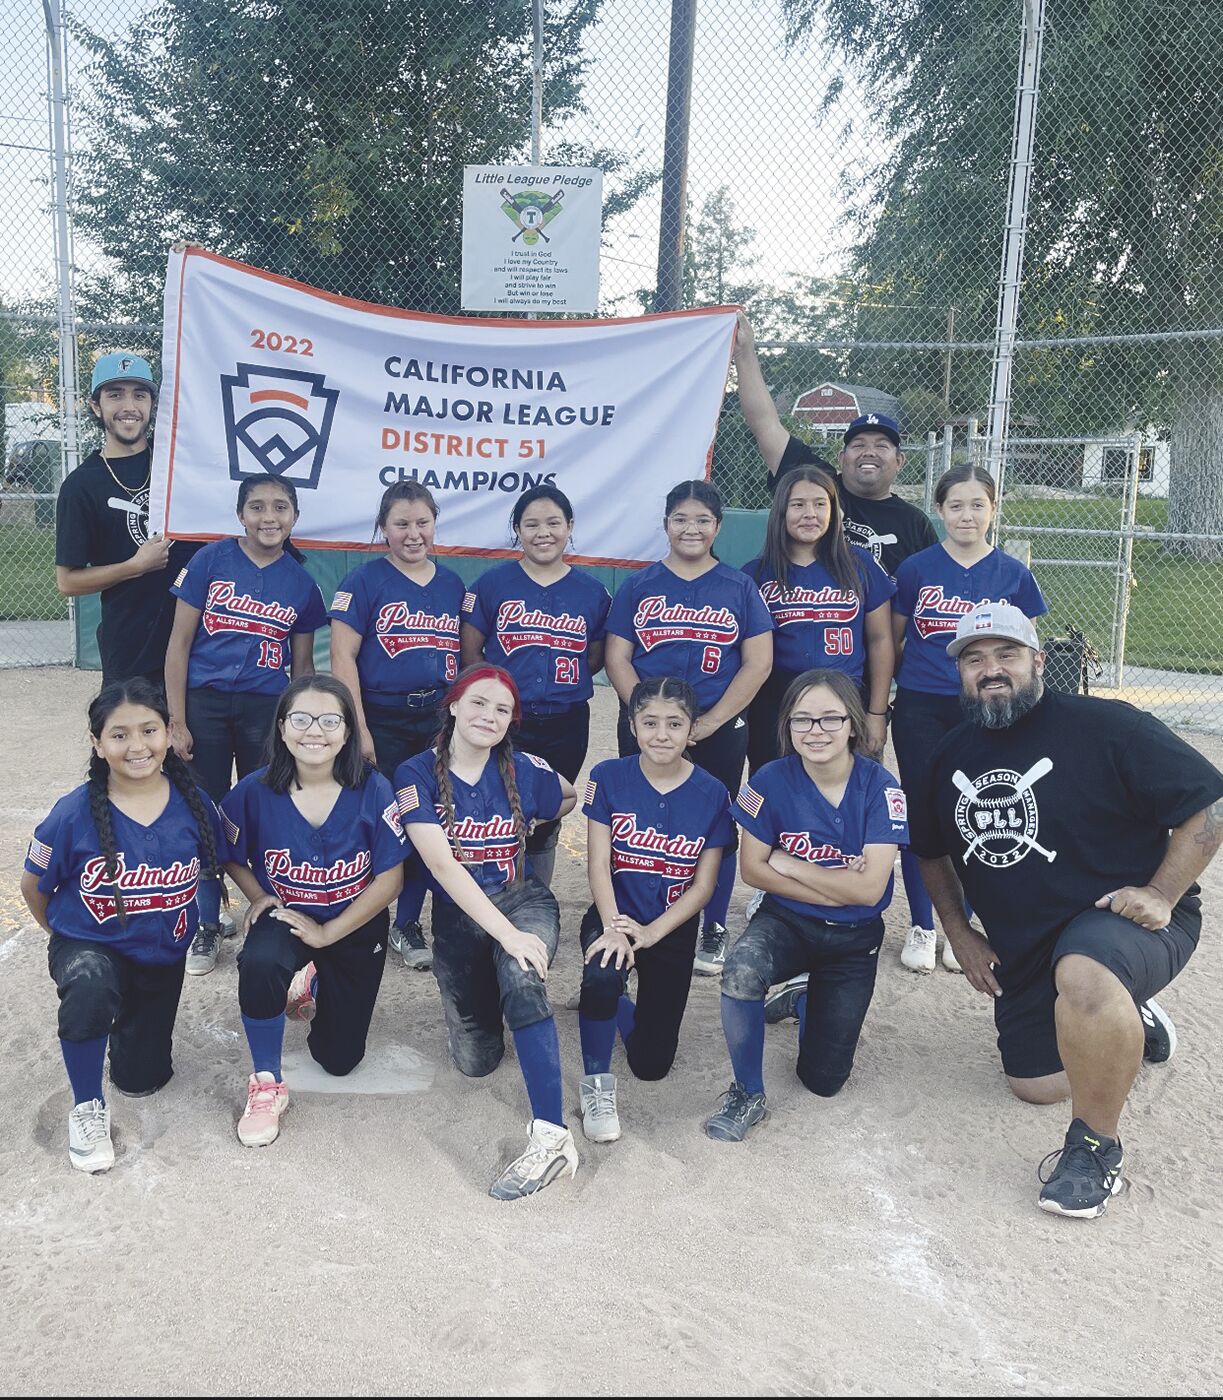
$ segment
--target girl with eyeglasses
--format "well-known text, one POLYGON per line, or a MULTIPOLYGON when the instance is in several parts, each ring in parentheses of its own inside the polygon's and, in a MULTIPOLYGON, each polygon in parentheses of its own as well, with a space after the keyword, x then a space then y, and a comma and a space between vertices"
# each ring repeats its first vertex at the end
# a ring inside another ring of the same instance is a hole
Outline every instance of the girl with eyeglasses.
MULTIPOLYGON (((517 749, 544 758, 571 783, 575 782, 587 755, 593 678, 603 666, 605 620, 612 601, 605 587, 590 574, 565 562, 565 553, 572 543, 574 519, 569 498, 554 485, 543 484, 520 495, 511 514, 514 539, 521 549, 521 558, 496 565, 482 573, 464 597, 461 641, 464 666, 484 661, 505 668, 517 683, 523 714, 514 739, 517 749)), ((539 822, 528 838, 527 850, 537 879, 551 886, 560 822, 539 822)))
POLYGON ((719 1109, 705 1124, 708 1137, 740 1142, 767 1114, 763 1069, 765 1023, 793 1017, 799 1021, 798 1077, 811 1092, 824 1097, 835 1095, 849 1078, 862 1025, 873 993, 883 930, 882 913, 891 900, 896 851, 908 841, 906 801, 893 775, 858 751, 867 720, 857 686, 842 672, 813 669, 795 678, 782 701, 778 740, 783 757, 763 767, 743 786, 731 810, 742 829, 741 868, 745 882, 764 892, 764 898, 727 960, 721 983, 721 1015, 735 1077, 719 1109), (785 982, 771 997, 769 988, 785 982))
MULTIPOLYGON (((204 545, 179 574, 170 590, 178 600, 164 664, 173 746, 215 803, 230 790, 235 768, 239 780, 262 765, 277 699, 291 680, 312 674, 314 634, 326 622, 326 609, 318 585, 307 572, 289 536, 300 514, 293 483, 270 475, 244 478, 237 493, 237 517, 245 534, 204 545)), ((215 968, 223 929, 217 920, 206 916, 187 956, 186 972, 203 976, 215 968)))
POLYGON ((866 705, 868 727, 862 743, 871 754, 880 755, 886 742, 888 705, 895 660, 890 601, 896 586, 868 552, 850 543, 844 534, 842 510, 833 477, 816 467, 802 467, 786 473, 773 497, 761 556, 743 567, 756 583, 773 620, 774 667, 749 708, 748 774, 777 757, 777 721, 782 698, 796 676, 813 667, 842 671, 859 685, 866 705))
MULTIPOLYGON (((391 781, 402 761, 431 747, 439 725, 438 707, 445 689, 459 675, 460 619, 465 588, 457 573, 431 559, 439 507, 428 489, 414 480, 394 483, 383 493, 374 529, 384 537, 387 553, 352 570, 339 585, 331 605, 331 669, 353 696, 361 755, 391 781)), ((391 946, 411 969, 427 970, 433 957, 420 924, 427 886, 418 861, 409 856, 403 888, 390 934, 391 946)))
POLYGON ((239 1005, 252 1060, 245 1107, 236 1132, 245 1146, 264 1146, 274 1141, 289 1100, 281 1062, 286 1015, 313 1022, 306 1043, 312 1058, 329 1074, 347 1076, 361 1061, 385 962, 389 906, 401 889, 404 839, 391 783, 364 763, 355 708, 347 688, 332 676, 320 675, 293 681, 277 702, 268 765, 240 780, 220 805, 229 854, 226 871, 251 903, 245 919, 246 940, 238 959, 239 1005))
MULTIPOLYGON (((752 578, 718 560, 712 550, 724 516, 720 495, 707 481, 695 480, 678 483, 667 496, 663 523, 670 549, 662 560, 630 576, 616 593, 607 622, 606 671, 621 701, 617 738, 621 757, 640 752, 628 718, 628 704, 638 681, 668 675, 689 682, 701 711, 691 733, 691 758, 733 795, 741 780, 749 735, 744 714, 769 673, 773 660, 773 621, 752 578)), ((715 891, 704 913, 704 925, 693 968, 703 975, 718 975, 725 961, 727 940, 726 922, 735 875, 735 838, 724 853, 715 891)))
MULTIPOLYGON (((945 472, 934 489, 936 509, 945 529, 944 540, 905 559, 897 569, 893 621, 899 663, 891 733, 902 782, 914 795, 922 790, 930 756, 943 736, 963 721, 957 665, 945 652, 960 619, 980 602, 1010 602, 1032 619, 1049 611, 1033 574, 1022 562, 989 544, 987 534, 995 509, 995 483, 987 470, 967 463, 945 472)), ((913 922, 900 955, 903 966, 916 973, 932 973, 936 967, 937 941, 932 902, 924 884, 917 859, 908 852, 902 852, 902 876, 913 922)), ((944 941, 943 964, 951 972, 961 971, 949 942, 944 941)))

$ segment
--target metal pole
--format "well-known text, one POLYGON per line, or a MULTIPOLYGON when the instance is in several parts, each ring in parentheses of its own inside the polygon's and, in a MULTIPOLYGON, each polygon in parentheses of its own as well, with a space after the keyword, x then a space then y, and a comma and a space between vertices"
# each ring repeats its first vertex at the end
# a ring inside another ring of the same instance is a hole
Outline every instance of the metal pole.
POLYGON ((655 310, 666 311, 680 309, 683 293, 682 270, 685 239, 686 189, 693 63, 695 46, 696 0, 672 0, 665 129, 655 310))
POLYGON ((61 436, 61 480, 79 464, 77 401, 79 390, 78 351, 74 307, 73 262, 68 205, 69 155, 65 87, 66 47, 62 15, 52 7, 52 0, 43 0, 47 40, 48 90, 48 115, 51 142, 54 222, 54 249, 57 272, 58 377, 61 436))
POLYGON ((1114 611, 1113 652, 1114 686, 1120 688, 1123 684, 1132 575, 1134 534, 1139 476, 1144 440, 1141 430, 1133 434, 1127 455, 1127 469, 1122 506, 1122 530, 1119 544, 1114 611))
POLYGON ((938 438, 934 430, 929 430, 926 436, 926 446, 923 497, 923 509, 928 516, 932 510, 935 473, 935 457, 938 438))
POLYGON ((543 84, 543 0, 532 0, 532 31, 533 37, 532 62, 531 164, 538 166, 541 162, 541 147, 543 84))
POLYGON ((988 420, 986 466, 995 477, 1000 502, 1005 472, 1004 446, 1007 435, 1011 394, 1011 383, 1031 182, 1043 39, 1045 0, 1021 0, 1023 13, 1014 120, 1007 214, 1000 270, 990 407, 988 420))
POLYGON ((952 371, 952 359, 955 334, 955 317, 957 308, 953 305, 949 305, 948 312, 946 333, 947 347, 945 351, 944 364, 943 400, 946 413, 950 416, 950 398, 952 371))

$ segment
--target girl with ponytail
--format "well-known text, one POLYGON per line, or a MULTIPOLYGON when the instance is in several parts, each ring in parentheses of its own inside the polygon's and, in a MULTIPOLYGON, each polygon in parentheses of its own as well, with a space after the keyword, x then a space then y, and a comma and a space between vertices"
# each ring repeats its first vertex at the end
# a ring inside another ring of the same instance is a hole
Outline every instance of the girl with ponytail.
POLYGON ((33 834, 20 887, 32 915, 49 936, 48 963, 59 994, 59 1036, 75 1104, 69 1115, 69 1155, 73 1167, 94 1174, 114 1165, 109 1108, 103 1090, 103 1068, 109 1041, 112 1089, 136 1098, 157 1092, 172 1077, 172 1037, 188 951, 199 924, 196 894, 203 880, 216 891, 224 840, 217 811, 170 747, 168 711, 160 689, 142 678, 108 684, 88 709, 92 749, 87 782, 60 799, 33 834))
POLYGON ((533 1194, 561 1176, 576 1173, 578 1161, 572 1135, 564 1124, 559 1041, 544 982, 559 941, 559 908, 554 895, 532 873, 526 842, 533 823, 559 820, 575 806, 574 788, 540 757, 515 752, 508 733, 521 716, 519 693, 509 673, 495 666, 481 663, 464 670, 442 699, 440 731, 432 748, 401 763, 394 780, 404 832, 425 865, 433 893, 433 969, 442 996, 452 1058, 462 1074, 481 1078, 494 1070, 504 1055, 503 1021, 511 1028, 532 1111, 527 1150, 498 1177, 489 1194, 505 1201, 533 1194))

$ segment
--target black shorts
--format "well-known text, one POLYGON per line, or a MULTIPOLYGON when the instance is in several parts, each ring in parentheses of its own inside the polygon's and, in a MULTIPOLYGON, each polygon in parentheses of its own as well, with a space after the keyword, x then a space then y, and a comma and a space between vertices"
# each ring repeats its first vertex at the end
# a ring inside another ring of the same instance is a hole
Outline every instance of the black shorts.
POLYGON ((1040 1078, 1063 1070, 1057 1043, 1054 1009, 1057 994, 1053 975, 1059 959, 1069 954, 1079 954, 1099 963, 1115 975, 1139 1005, 1155 995, 1178 975, 1197 946, 1202 921, 1197 898, 1186 898, 1174 908, 1169 928, 1152 932, 1109 910, 1090 908, 1069 921, 1052 942, 1047 967, 1025 987, 1006 992, 994 1001, 994 1015, 1004 1072, 1014 1079, 1040 1078))

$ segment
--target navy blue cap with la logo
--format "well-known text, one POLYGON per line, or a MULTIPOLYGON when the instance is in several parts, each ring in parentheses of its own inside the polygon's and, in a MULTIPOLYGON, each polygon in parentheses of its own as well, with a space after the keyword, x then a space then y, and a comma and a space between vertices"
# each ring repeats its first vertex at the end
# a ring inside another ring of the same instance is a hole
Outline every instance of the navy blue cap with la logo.
POLYGON ((898 448, 902 442, 899 424, 892 418, 886 415, 872 413, 860 415, 851 422, 844 432, 843 441, 846 445, 855 437, 863 433, 876 432, 883 434, 898 448))

